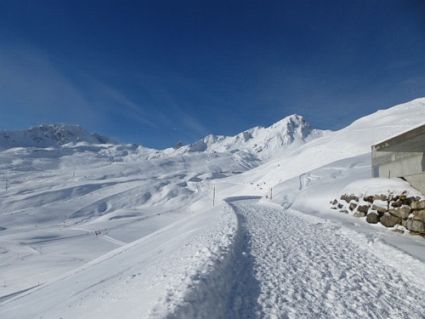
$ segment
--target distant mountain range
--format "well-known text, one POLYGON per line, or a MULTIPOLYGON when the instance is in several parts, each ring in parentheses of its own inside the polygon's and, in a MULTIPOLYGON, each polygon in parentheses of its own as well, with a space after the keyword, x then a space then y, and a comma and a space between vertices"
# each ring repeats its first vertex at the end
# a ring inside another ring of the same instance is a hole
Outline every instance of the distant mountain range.
MULTIPOLYGON (((300 145, 315 138, 323 135, 326 131, 315 129, 310 126, 302 116, 294 114, 286 117, 272 125, 268 127, 257 126, 233 136, 209 135, 191 144, 182 146, 174 151, 179 154, 183 153, 204 152, 236 152, 241 151, 255 154, 258 158, 265 159, 270 157, 274 154, 291 147, 300 145)), ((91 134, 83 128, 78 125, 60 124, 44 124, 25 130, 18 130, 12 131, 6 130, 0 131, 0 148, 27 147, 59 147, 69 143, 77 143, 84 142, 90 144, 118 144, 114 140, 98 134, 91 134)), ((170 150, 166 151, 169 155, 170 150)))
POLYGON ((42 125, 36 126, 26 130, 15 130, 17 131, 6 130, 0 131, 0 148, 25 147, 56 147, 70 143, 86 142, 92 144, 110 144, 115 143, 113 140, 98 134, 92 134, 88 132, 79 125, 61 124, 44 124, 42 125))

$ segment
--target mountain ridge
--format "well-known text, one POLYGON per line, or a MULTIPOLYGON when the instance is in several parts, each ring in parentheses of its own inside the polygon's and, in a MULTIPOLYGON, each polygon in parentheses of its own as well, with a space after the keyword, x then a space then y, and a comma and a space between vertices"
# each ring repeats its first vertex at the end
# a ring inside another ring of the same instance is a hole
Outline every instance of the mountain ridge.
POLYGON ((27 147, 39 147, 43 148, 48 147, 58 147, 70 143, 75 143, 84 142, 92 144, 116 144, 116 142, 109 138, 96 133, 90 133, 79 125, 75 124, 70 124, 57 123, 53 124, 42 124, 23 130, 0 130, 0 148, 27 147))
POLYGON ((269 158, 274 154, 289 148, 298 146, 313 139, 324 135, 327 131, 313 128, 301 115, 296 114, 292 114, 267 127, 259 126, 251 128, 233 136, 214 135, 210 134, 194 143, 184 146, 180 150, 180 152, 200 152, 207 151, 212 152, 241 151, 252 152, 258 155, 261 159, 269 158))
MULTIPOLYGON (((262 159, 270 158, 274 153, 282 151, 290 147, 295 147, 315 138, 323 135, 326 131, 313 128, 301 115, 291 114, 267 127, 260 126, 256 126, 232 136, 216 135, 210 134, 199 140, 193 143, 179 147, 174 150, 169 149, 161 150, 152 149, 153 151, 178 154, 201 152, 213 152, 217 153, 226 152, 236 152, 240 151, 245 152, 252 153, 262 159)), ((79 125, 58 123, 56 124, 43 124, 24 130, 0 130, 0 149, 4 149, 16 147, 37 147, 41 148, 50 147, 60 147, 69 143, 77 143, 84 142, 90 144, 122 144, 104 136, 94 133, 90 133, 79 125)))

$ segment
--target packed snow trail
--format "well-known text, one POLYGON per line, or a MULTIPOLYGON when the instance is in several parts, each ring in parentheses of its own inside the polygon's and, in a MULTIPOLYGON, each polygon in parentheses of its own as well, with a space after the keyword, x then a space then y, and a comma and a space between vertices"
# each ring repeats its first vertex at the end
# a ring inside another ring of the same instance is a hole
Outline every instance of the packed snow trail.
MULTIPOLYGON (((260 285, 256 304, 249 307, 254 312, 249 317, 266 318, 417 318, 425 318, 425 292, 414 283, 409 281, 397 270, 385 264, 370 252, 357 245, 342 235, 337 233, 327 224, 313 223, 289 213, 277 206, 261 204, 255 199, 230 202, 239 219, 241 230, 249 233, 244 236, 250 240, 248 254, 253 257, 253 274, 260 285)), ((244 291, 236 287, 231 291, 252 296, 253 291, 244 291)), ((236 285, 245 285, 246 280, 235 278, 236 285)), ((228 296, 234 300, 237 296, 228 296)), ((242 294, 239 299, 245 300, 242 294)))

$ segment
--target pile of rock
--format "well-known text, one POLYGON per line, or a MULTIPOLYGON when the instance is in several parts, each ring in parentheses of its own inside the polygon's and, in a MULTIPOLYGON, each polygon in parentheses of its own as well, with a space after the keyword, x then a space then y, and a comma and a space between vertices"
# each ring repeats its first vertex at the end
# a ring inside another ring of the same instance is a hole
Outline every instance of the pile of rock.
POLYGON ((419 197, 407 196, 404 192, 398 195, 386 194, 359 196, 353 194, 344 194, 338 199, 331 201, 331 208, 342 213, 351 214, 356 217, 363 217, 369 223, 375 224, 380 223, 387 227, 395 227, 399 230, 404 228, 413 233, 425 235, 425 200, 421 200, 419 197))

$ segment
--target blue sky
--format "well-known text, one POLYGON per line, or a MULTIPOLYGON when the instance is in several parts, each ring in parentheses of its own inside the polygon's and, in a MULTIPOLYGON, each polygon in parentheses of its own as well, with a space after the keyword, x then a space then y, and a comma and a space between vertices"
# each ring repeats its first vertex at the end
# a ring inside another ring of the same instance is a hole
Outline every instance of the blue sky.
POLYGON ((271 1, 119 1, 1 0, 0 8, 0 129, 24 128, 44 122, 78 123, 90 130, 114 137, 126 142, 134 142, 153 147, 173 146, 177 141, 190 142, 209 133, 231 135, 256 125, 268 125, 292 113, 302 114, 316 128, 340 129, 361 116, 392 105, 425 95, 425 2, 421 0, 375 0, 329 1, 325 0, 271 1))

